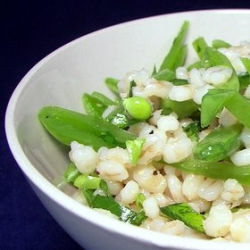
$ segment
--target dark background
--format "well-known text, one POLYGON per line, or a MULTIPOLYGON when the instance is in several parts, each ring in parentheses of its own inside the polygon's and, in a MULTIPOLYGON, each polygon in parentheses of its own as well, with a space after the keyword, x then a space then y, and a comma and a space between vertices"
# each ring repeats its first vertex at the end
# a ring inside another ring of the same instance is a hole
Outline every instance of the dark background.
POLYGON ((49 53, 68 42, 86 34, 105 27, 127 21, 150 16, 175 12, 202 9, 229 8, 250 8, 250 2, 246 0, 235 1, 231 0, 187 1, 175 0, 170 1, 146 0, 101 1, 93 0, 64 0, 22 1, 0 0, 0 97, 1 103, 0 116, 1 155, 0 166, 0 250, 27 250, 31 249, 40 250, 48 249, 55 250, 71 249, 76 250, 81 249, 60 227, 48 213, 34 194, 10 153, 6 140, 4 129, 4 117, 7 104, 11 94, 18 83, 30 68, 49 53))

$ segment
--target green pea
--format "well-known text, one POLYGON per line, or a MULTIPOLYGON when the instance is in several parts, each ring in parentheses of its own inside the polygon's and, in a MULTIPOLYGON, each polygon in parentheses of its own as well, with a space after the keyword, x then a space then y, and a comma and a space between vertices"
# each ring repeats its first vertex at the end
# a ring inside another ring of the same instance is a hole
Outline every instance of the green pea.
POLYGON ((130 116, 135 119, 141 120, 145 120, 149 118, 151 116, 152 112, 152 107, 149 101, 144 98, 134 96, 129 98, 124 99, 123 104, 124 107, 127 111, 130 116))

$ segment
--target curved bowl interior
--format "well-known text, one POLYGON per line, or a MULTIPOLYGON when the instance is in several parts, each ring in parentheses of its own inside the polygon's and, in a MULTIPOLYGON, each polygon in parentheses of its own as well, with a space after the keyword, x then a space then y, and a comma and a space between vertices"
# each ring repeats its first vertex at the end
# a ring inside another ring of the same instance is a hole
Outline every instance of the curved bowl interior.
MULTIPOLYGON (((10 100, 6 114, 6 133, 11 150, 20 167, 38 196, 50 212, 69 234, 80 244, 87 249, 143 249, 236 249, 246 249, 250 245, 209 241, 164 235, 137 228, 111 219, 79 204, 70 197, 72 190, 68 187, 57 187, 68 160, 66 148, 61 146, 46 133, 37 120, 37 114, 40 108, 47 105, 55 105, 75 110, 82 111, 81 97, 83 92, 91 92, 95 90, 109 94, 103 83, 104 79, 108 76, 119 78, 123 77, 126 72, 143 68, 153 69, 154 64, 158 65, 169 48, 173 39, 184 20, 190 21, 190 27, 187 39, 189 46, 194 39, 203 35, 208 42, 216 38, 222 39, 231 43, 237 43, 243 40, 250 40, 248 31, 250 24, 250 10, 212 10, 177 13, 138 20, 111 27, 88 35, 78 39, 60 48, 45 58, 30 70, 17 87, 10 100)), ((194 54, 190 53, 188 60, 191 60, 194 54)))

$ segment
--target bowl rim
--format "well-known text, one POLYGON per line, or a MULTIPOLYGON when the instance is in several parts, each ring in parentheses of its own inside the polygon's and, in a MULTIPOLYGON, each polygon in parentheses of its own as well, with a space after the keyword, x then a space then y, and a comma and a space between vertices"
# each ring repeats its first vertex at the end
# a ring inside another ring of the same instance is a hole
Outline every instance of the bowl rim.
POLYGON ((250 9, 239 9, 214 9, 194 10, 177 12, 146 17, 125 22, 113 25, 90 33, 75 39, 61 46, 43 58, 28 71, 15 88, 9 100, 5 114, 5 131, 8 145, 15 160, 21 170, 30 182, 52 200, 78 217, 88 221, 104 229, 114 233, 122 235, 129 238, 132 236, 137 240, 160 247, 170 247, 188 249, 201 249, 218 249, 220 244, 221 249, 233 250, 236 246, 238 250, 250 248, 248 243, 224 242, 182 237, 172 235, 168 235, 129 225, 123 222, 110 218, 107 216, 99 213, 90 208, 79 203, 60 190, 43 176, 32 164, 26 156, 22 149, 17 137, 14 121, 14 112, 20 95, 31 77, 45 64, 53 57, 79 42, 94 36, 98 36, 102 33, 108 30, 120 28, 127 25, 132 25, 135 23, 142 22, 147 19, 152 19, 177 15, 184 15, 190 13, 194 13, 198 12, 202 14, 209 13, 234 14, 250 14, 250 9), (121 230, 117 232, 117 228, 121 228, 121 230))

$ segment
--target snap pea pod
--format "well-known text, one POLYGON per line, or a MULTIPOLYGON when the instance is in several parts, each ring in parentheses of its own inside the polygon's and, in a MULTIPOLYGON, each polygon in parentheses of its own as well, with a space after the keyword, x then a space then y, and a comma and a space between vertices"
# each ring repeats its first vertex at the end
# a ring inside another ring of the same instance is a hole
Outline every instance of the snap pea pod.
POLYGON ((201 59, 203 56, 205 50, 208 45, 207 44, 204 38, 202 37, 198 37, 200 38, 195 39, 192 44, 194 49, 199 57, 201 59))
POLYGON ((225 180, 230 179, 236 179, 240 184, 250 186, 250 165, 238 167, 236 166, 231 162, 224 161, 218 162, 211 162, 199 160, 199 159, 190 158, 181 162, 172 164, 171 166, 180 169, 189 173, 191 173, 215 179, 225 180))
POLYGON ((101 102, 104 106, 108 107, 109 106, 117 104, 115 103, 117 102, 110 99, 110 98, 103 94, 99 92, 95 91, 91 94, 91 95, 101 102))
POLYGON ((229 90, 217 89, 210 89, 207 94, 203 97, 201 105, 201 113, 200 115, 201 125, 203 128, 209 126, 212 121, 218 113, 222 110, 225 105, 226 100, 230 98, 235 92, 229 90))
POLYGON ((107 107, 99 100, 93 96, 89 94, 85 93, 84 93, 82 97, 82 99, 83 105, 85 110, 88 115, 97 116, 102 116, 103 113, 107 107))
POLYGON ((237 118, 240 123, 249 128, 250 128, 250 117, 247 115, 250 114, 250 101, 243 96, 237 91, 231 90, 217 89, 213 89, 208 91, 208 92, 203 98, 201 106, 201 126, 204 127, 208 126, 212 120, 222 109, 224 107, 229 111, 237 118))
POLYGON ((241 60, 245 67, 249 75, 250 73, 250 59, 248 58, 243 57, 242 59, 241 57, 241 60))
POLYGON ((201 160, 213 162, 222 160, 229 156, 229 155, 240 147, 240 141, 239 136, 242 130, 242 126, 237 124, 232 126, 226 127, 220 127, 215 129, 207 135, 204 139, 197 143, 193 150, 193 154, 194 158, 201 160))
POLYGON ((157 73, 155 70, 155 73, 154 71, 152 75, 156 80, 161 81, 171 81, 175 79, 175 75, 174 71, 167 69, 163 69, 165 70, 162 70, 157 73))
POLYGON ((239 75, 238 77, 240 85, 240 90, 245 90, 248 86, 250 83, 250 75, 248 74, 242 74, 244 75, 239 75))
POLYGON ((236 180, 243 185, 250 186, 250 165, 237 167, 231 162, 224 161, 220 162, 213 162, 203 161, 196 159, 190 158, 184 161, 172 164, 171 166, 193 174, 199 175, 207 177, 214 179, 221 180, 234 179, 236 180))
POLYGON ((103 113, 108 107, 109 106, 117 104, 106 96, 101 93, 97 92, 94 92, 91 94, 84 93, 82 96, 82 100, 83 104, 85 110, 88 115, 99 116, 99 117, 102 116, 103 113))
POLYGON ((233 71, 232 75, 229 80, 217 87, 219 88, 239 91, 239 81, 236 73, 231 63, 227 57, 221 53, 216 49, 208 46, 205 50, 203 56, 202 60, 201 60, 203 67, 207 68, 215 66, 222 66, 227 67, 232 69, 233 71))
POLYGON ((105 83, 108 88, 114 93, 118 95, 119 94, 118 85, 119 80, 115 78, 109 77, 108 76, 105 80, 105 83))
POLYGON ((249 128, 250 128, 250 115, 249 117, 250 111, 250 101, 243 96, 238 92, 234 91, 233 94, 229 95, 231 96, 225 100, 225 108, 229 110, 239 121, 241 123, 245 126, 249 128))
POLYGON ((179 120, 180 119, 192 116, 194 113, 198 112, 198 106, 192 99, 180 102, 173 100, 172 100, 168 98, 164 98, 166 99, 162 99, 160 104, 160 108, 164 110, 167 110, 175 112, 178 116, 179 120))
POLYGON ((232 45, 230 44, 229 43, 224 41, 220 39, 214 39, 212 42, 212 47, 217 48, 215 49, 222 48, 228 48, 232 45))
POLYGON ((201 214, 194 211, 188 203, 177 203, 162 207, 160 208, 161 212, 168 217, 174 220, 179 220, 189 227, 201 233, 205 233, 203 226, 203 220, 205 219, 204 215, 201 214))
POLYGON ((118 146, 125 148, 126 141, 136 139, 133 135, 124 130, 120 129, 116 126, 108 122, 101 118, 87 115, 81 113, 66 109, 54 106, 48 106, 40 109, 38 116, 40 121, 47 131, 53 136, 60 142, 66 145, 70 145, 71 141, 77 141, 85 145, 90 145, 96 150, 103 146, 110 148, 118 146))
POLYGON ((167 69, 175 71, 175 69, 183 64, 186 57, 187 50, 186 45, 183 44, 189 26, 189 22, 185 21, 181 27, 181 28, 173 42, 173 43, 167 55, 164 59, 160 67, 159 71, 161 71, 165 69, 167 69))

